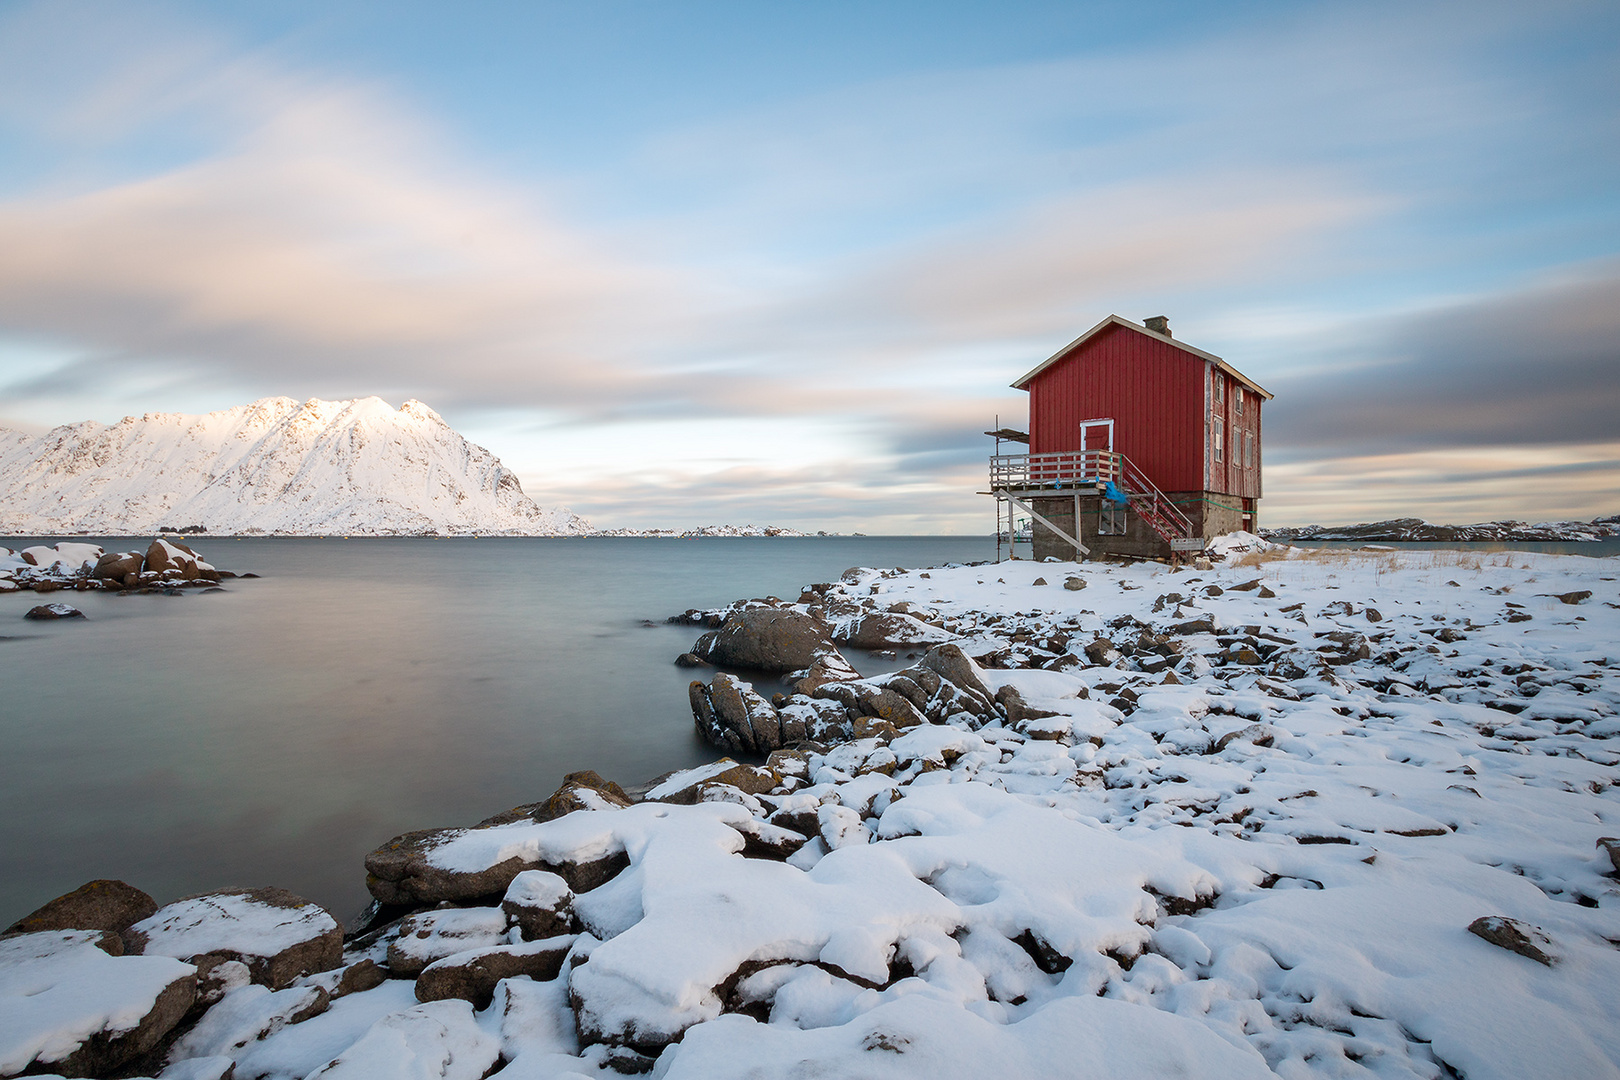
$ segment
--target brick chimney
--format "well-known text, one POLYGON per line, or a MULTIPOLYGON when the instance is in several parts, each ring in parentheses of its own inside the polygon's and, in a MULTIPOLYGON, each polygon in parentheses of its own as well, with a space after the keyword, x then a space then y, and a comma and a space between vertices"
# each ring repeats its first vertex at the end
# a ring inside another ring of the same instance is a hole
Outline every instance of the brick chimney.
POLYGON ((1144 319, 1143 323, 1146 328, 1167 337, 1173 336, 1169 328, 1167 316, 1159 315, 1144 319))

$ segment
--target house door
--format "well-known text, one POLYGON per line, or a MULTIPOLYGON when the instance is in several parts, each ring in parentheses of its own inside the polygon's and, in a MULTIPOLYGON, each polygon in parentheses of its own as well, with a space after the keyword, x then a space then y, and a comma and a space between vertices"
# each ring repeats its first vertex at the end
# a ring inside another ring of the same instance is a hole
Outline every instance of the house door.
POLYGON ((1100 452, 1111 454, 1114 449, 1114 420, 1110 418, 1100 418, 1080 422, 1080 450, 1087 452, 1087 472, 1093 475, 1100 475, 1104 480, 1113 478, 1114 465, 1111 459, 1098 460, 1091 457, 1091 453, 1100 452), (1092 465, 1097 466, 1093 472, 1092 465))

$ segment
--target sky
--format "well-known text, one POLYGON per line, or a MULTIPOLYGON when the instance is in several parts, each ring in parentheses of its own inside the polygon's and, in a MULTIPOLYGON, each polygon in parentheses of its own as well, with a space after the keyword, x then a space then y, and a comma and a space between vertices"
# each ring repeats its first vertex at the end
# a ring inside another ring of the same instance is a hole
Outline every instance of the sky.
POLYGON ((180 3, 0 3, 0 425, 37 433, 59 423, 226 408, 266 396, 419 398, 504 461, 542 505, 566 504, 601 527, 683 527, 720 521, 874 533, 990 532, 986 428, 1024 425, 1027 398, 1008 384, 1106 315, 1168 315, 1177 338, 1219 355, 1266 387, 1263 524, 1341 523, 1411 515, 1438 521, 1583 518, 1620 512, 1620 14, 1612 2, 853 3, 180 3))

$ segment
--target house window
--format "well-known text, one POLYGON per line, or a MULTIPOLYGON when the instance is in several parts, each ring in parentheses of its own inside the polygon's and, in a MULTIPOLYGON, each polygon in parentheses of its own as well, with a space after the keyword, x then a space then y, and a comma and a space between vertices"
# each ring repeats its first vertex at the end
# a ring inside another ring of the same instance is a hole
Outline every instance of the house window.
POLYGON ((1244 432, 1244 466, 1247 468, 1254 468, 1254 434, 1251 432, 1244 432))
POLYGON ((1224 382, 1224 378, 1217 372, 1212 375, 1213 392, 1212 395, 1215 408, 1218 409, 1222 407, 1223 402, 1224 382))
POLYGON ((1098 525, 1098 536, 1125 535, 1126 510, 1115 506, 1104 498, 1100 509, 1098 525))
POLYGON ((1212 436, 1213 454, 1215 462, 1222 462, 1224 458, 1224 428, 1223 421, 1219 419, 1213 420, 1212 436))
POLYGON ((1234 410, 1237 416, 1242 416, 1244 410, 1243 407, 1245 394, 1241 388, 1237 388, 1234 392, 1233 398, 1234 410))

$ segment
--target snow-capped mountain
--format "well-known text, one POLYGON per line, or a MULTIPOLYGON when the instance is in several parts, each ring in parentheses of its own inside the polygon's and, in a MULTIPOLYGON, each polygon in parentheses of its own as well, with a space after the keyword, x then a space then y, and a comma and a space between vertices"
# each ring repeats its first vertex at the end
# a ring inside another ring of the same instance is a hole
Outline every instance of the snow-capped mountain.
POLYGON ((0 428, 0 534, 129 534, 201 526, 209 533, 342 534, 464 534, 577 535, 591 531, 590 523, 563 508, 540 508, 524 494, 517 478, 492 453, 462 437, 428 406, 412 399, 396 410, 377 397, 340 401, 265 398, 248 405, 199 416, 154 412, 107 425, 92 421, 60 426, 36 438, 0 428))

